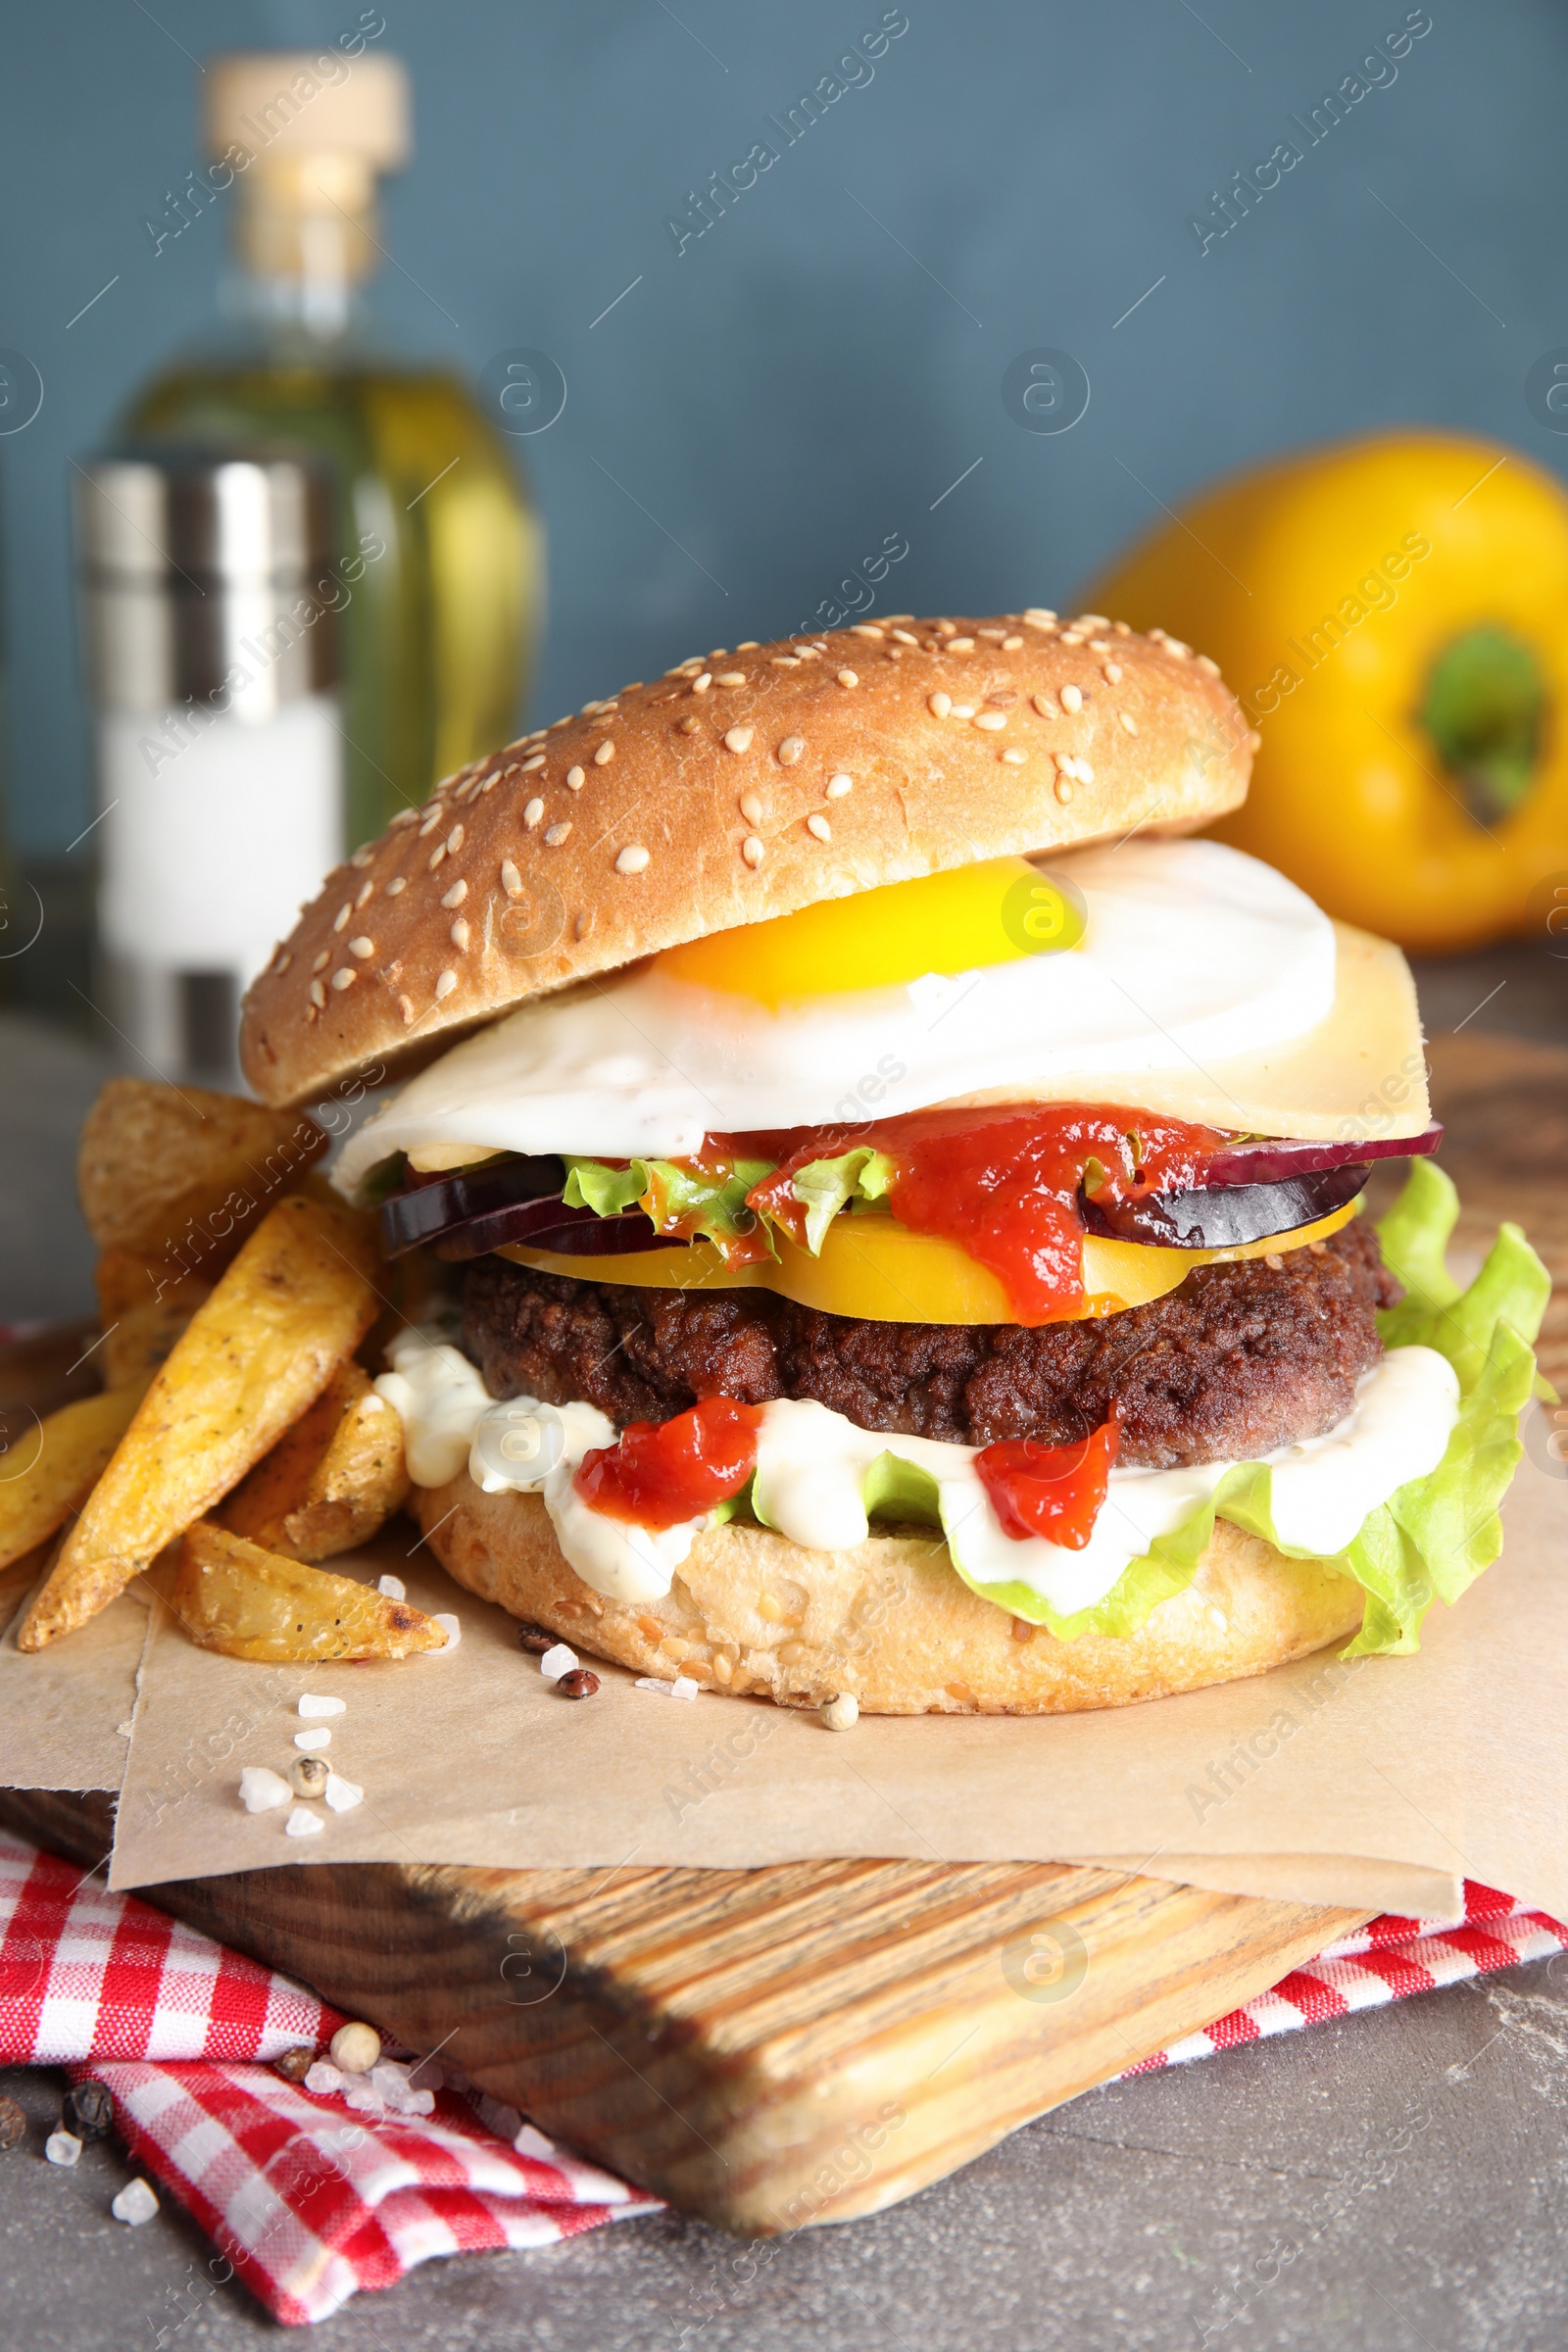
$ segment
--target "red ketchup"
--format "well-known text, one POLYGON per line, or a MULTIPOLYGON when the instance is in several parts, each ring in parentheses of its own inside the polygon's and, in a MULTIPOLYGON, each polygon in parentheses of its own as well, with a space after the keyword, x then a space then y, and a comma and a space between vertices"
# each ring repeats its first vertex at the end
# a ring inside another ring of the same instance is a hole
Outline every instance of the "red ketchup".
POLYGON ((606 1515, 658 1531, 696 1517, 742 1491, 754 1472, 762 1408, 715 1396, 662 1423, 638 1422, 627 1425, 614 1446, 586 1452, 573 1480, 575 1491, 589 1506, 606 1515))
POLYGON ((1111 1418, 1082 1442, 1054 1447, 1030 1439, 1000 1442, 979 1451, 974 1465, 1005 1536, 1020 1541, 1037 1536, 1062 1547, 1080 1551, 1087 1546, 1107 1492, 1109 1472, 1118 1451, 1118 1424, 1111 1418))
POLYGON ((896 1165, 888 1201, 894 1216, 905 1228, 950 1241, 998 1276, 1021 1324, 1034 1326, 1084 1310, 1078 1188, 1110 1204, 1137 1201, 1153 1193, 1200 1187, 1208 1161, 1234 1140, 1220 1131, 1117 1106, 1075 1103, 919 1113, 878 1125, 813 1131, 748 1199, 804 1242, 805 1210, 793 1196, 790 1179, 798 1167, 861 1144, 886 1152, 896 1165))

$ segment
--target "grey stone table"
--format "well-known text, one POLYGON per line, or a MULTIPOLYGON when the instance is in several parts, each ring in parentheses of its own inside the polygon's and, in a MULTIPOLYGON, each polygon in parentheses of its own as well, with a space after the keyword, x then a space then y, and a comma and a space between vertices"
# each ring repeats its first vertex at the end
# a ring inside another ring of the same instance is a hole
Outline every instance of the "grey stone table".
MULTIPOLYGON (((1159 2075, 1103 2086, 1023 2131, 953 2178, 883 2216, 760 2246, 741 2246, 701 2225, 668 2215, 613 2227, 559 2248, 432 2262, 389 2293, 360 2296, 311 2336, 319 2352, 497 2352, 515 2346, 616 2352, 697 2343, 710 2352, 1144 2352, 1203 2345, 1285 2352, 1562 2352, 1568 2324, 1568 1956, 1159 2075)), ((0 2343, 33 2352, 124 2352, 147 2345, 196 2352, 262 2341, 273 2327, 238 2285, 214 2283, 207 2241, 176 2210, 132 2232, 108 2215, 127 2166, 113 2144, 86 2150, 74 2173, 41 2162, 42 2135, 58 2111, 60 2077, 0 2073, 35 2123, 29 2145, 0 2159, 0 2343)), ((0 1315, 67 1315, 90 1308, 90 1253, 70 1197, 73 1132, 108 1063, 63 1032, 0 1017, 0 1315)), ((1474 1019, 1563 1037, 1562 975, 1500 954, 1424 972, 1423 999, 1432 1027, 1458 1025, 1502 979, 1503 994, 1474 1019)))

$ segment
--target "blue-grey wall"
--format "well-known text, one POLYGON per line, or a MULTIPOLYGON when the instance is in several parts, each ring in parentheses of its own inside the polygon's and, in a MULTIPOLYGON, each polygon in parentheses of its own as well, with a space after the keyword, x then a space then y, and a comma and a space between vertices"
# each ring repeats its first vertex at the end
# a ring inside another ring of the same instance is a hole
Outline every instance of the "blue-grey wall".
MULTIPOLYGON (((415 71, 417 156, 389 193, 385 313, 402 333, 478 368, 507 346, 542 346, 565 371, 570 397, 557 425, 523 445, 552 536, 552 628, 533 707, 541 718, 699 650, 794 627, 892 533, 909 546, 878 601, 918 612, 1064 602, 1096 561, 1215 471, 1274 449, 1397 419, 1449 421, 1502 437, 1560 466, 1568 446, 1531 418, 1522 390, 1532 360, 1568 339, 1568 15, 1557 0, 1430 0, 1430 26, 1232 232, 1201 250, 1189 221, 1235 173, 1264 162, 1301 115, 1410 19, 1403 0, 905 0, 907 26, 710 231, 678 250, 664 222, 712 172, 739 164, 777 115, 885 17, 871 0, 385 0, 385 35, 415 71), (1024 431, 1002 399, 1008 362, 1037 346, 1070 352, 1093 385, 1088 412, 1069 433, 1024 431)), ((193 59, 215 48, 318 42, 356 22, 358 0, 57 0, 6 12, 0 104, 1 344, 26 353, 46 387, 36 420, 0 441, 14 833, 34 852, 64 850, 89 808, 69 575, 66 460, 92 447, 130 389, 213 315, 225 225, 220 205, 155 258, 141 222, 195 162, 193 59)))

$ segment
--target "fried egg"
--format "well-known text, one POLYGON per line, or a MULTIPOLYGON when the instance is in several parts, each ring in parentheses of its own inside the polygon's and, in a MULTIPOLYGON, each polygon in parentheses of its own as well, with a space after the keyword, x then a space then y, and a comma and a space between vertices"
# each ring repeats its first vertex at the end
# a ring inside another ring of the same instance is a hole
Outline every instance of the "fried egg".
POLYGON ((615 1158, 689 1156, 708 1133, 785 1129, 889 1117, 977 1096, 1049 1100, 1062 1076, 1109 1101, 1141 1078, 1210 1067, 1303 1036, 1328 1017, 1336 998, 1335 927, 1301 891, 1265 864, 1216 842, 1132 840, 1054 858, 1045 876, 1021 859, 1002 859, 863 893, 692 943, 621 972, 527 1004, 457 1045, 420 1073, 349 1141, 336 1176, 346 1191, 394 1151, 560 1152, 615 1158))

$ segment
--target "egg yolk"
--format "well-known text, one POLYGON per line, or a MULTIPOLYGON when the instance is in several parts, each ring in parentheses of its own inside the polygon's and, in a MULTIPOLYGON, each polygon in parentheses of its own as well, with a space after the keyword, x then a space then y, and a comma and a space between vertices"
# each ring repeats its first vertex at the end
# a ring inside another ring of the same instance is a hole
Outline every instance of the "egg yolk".
POLYGON ((685 983, 747 997, 773 1010, 807 999, 904 984, 929 974, 951 975, 1077 946, 1085 933, 1086 918, 1082 896, 1063 879, 1047 877, 1021 857, 1003 857, 817 903, 789 914, 727 930, 664 951, 655 958, 655 971, 685 983))

